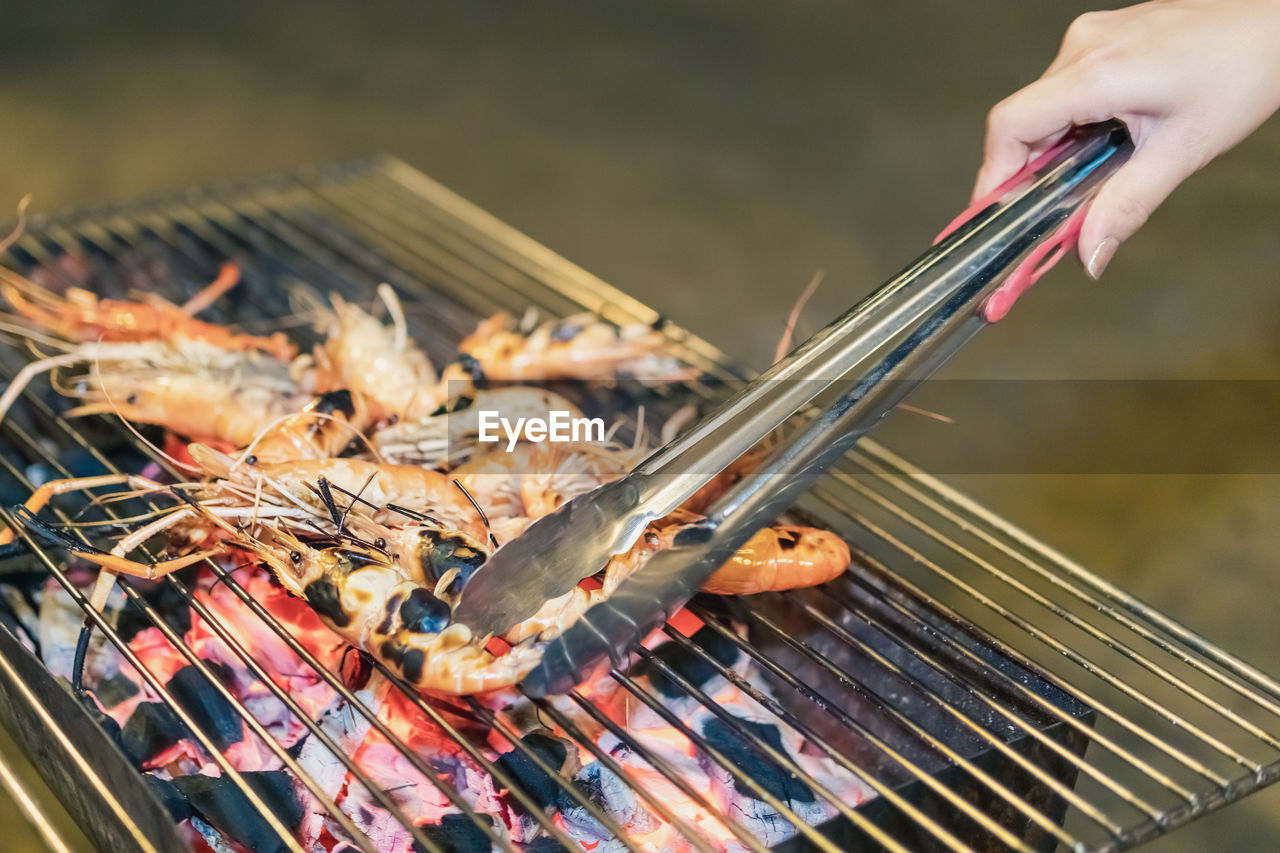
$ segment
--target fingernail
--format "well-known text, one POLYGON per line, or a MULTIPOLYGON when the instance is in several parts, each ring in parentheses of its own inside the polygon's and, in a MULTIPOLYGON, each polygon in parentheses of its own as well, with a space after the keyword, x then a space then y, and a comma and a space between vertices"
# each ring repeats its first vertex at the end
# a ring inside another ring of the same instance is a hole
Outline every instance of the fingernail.
POLYGON ((1117 250, 1119 242, 1116 238, 1107 237, 1095 249, 1087 265, 1087 272, 1093 279, 1098 280, 1117 250))

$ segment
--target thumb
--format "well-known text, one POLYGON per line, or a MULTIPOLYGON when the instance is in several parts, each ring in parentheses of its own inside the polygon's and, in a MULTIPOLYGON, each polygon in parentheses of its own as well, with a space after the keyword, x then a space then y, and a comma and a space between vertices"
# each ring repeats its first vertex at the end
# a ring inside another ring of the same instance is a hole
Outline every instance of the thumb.
POLYGON ((1135 152, 1131 159, 1102 186, 1092 204, 1081 229, 1078 247, 1080 257, 1091 277, 1098 279, 1121 244, 1140 229, 1154 211, 1178 185, 1197 170, 1199 163, 1187 153, 1187 148, 1166 135, 1150 137, 1135 152))

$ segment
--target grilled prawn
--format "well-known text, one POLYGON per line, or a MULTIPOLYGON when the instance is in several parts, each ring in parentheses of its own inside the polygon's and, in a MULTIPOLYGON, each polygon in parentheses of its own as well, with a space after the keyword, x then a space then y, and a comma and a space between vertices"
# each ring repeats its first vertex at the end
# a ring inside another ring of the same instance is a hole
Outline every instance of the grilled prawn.
POLYGON ((224 264, 216 280, 180 307, 156 296, 147 302, 100 299, 90 291, 71 287, 63 297, 7 269, 0 268, 0 292, 15 312, 43 329, 69 341, 142 342, 180 338, 203 341, 228 350, 258 350, 284 360, 290 360, 297 351, 282 332, 265 337, 236 333, 222 326, 198 320, 193 316, 237 284, 241 276, 236 264, 224 264))
POLYGON ((289 591, 304 598, 328 627, 352 644, 374 656, 416 688, 427 693, 478 694, 514 684, 538 662, 541 652, 529 645, 515 646, 499 657, 491 653, 462 624, 450 624, 450 605, 428 587, 420 569, 407 568, 384 549, 345 538, 320 546, 312 546, 286 532, 267 529, 254 535, 235 530, 236 544, 260 557, 289 591))
POLYGON ((238 495, 243 499, 284 507, 293 506, 319 517, 326 517, 327 509, 319 484, 346 496, 378 522, 393 525, 403 523, 409 518, 420 515, 480 538, 486 537, 484 519, 464 490, 457 487, 446 474, 416 466, 383 464, 352 458, 297 458, 286 461, 267 461, 257 456, 253 446, 238 459, 204 445, 194 444, 189 447, 192 458, 211 481, 206 493, 224 492, 238 495))
POLYGON ((182 435, 219 440, 242 447, 278 419, 303 406, 310 397, 292 377, 289 364, 263 352, 229 349, 198 339, 179 338, 136 342, 90 342, 68 346, 67 352, 27 364, 0 397, 0 420, 30 381, 40 373, 89 363, 89 372, 63 391, 82 402, 70 415, 115 413, 132 422, 163 426, 182 435))
POLYGON ((326 336, 324 344, 316 348, 313 358, 319 387, 323 390, 346 389, 368 402, 374 420, 413 421, 428 417, 445 402, 446 392, 428 358, 409 337, 402 309, 393 289, 384 283, 377 289, 391 316, 392 324, 388 326, 363 309, 334 295, 331 310, 321 312, 320 329, 326 336))
POLYGON ((443 410, 422 418, 402 419, 376 431, 370 437, 372 446, 384 459, 400 463, 439 466, 457 463, 483 445, 478 442, 481 429, 479 412, 494 412, 514 423, 517 419, 548 418, 552 412, 565 412, 574 419, 582 415, 576 406, 560 394, 537 387, 518 385, 477 391, 473 396, 452 401, 443 410))
MULTIPOLYGON (((499 381, 523 381, 556 379, 613 380, 623 376, 656 381, 674 381, 691 378, 698 373, 682 366, 668 353, 670 341, 658 329, 642 324, 614 326, 588 313, 543 323, 524 333, 511 315, 503 312, 481 322, 475 331, 461 342, 458 350, 473 359, 479 372, 488 379, 499 381)), ((457 364, 445 370, 444 379, 467 379, 467 371, 457 364)))
POLYGON ((702 591, 726 595, 742 595, 814 586, 834 579, 847 569, 851 560, 849 546, 834 533, 816 528, 791 525, 778 525, 760 530, 728 561, 716 571, 703 586, 702 591))

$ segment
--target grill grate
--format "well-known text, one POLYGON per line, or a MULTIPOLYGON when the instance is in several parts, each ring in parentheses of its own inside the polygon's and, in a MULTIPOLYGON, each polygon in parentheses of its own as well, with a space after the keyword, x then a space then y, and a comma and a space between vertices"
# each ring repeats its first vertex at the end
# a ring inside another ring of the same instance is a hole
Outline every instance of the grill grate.
MULTIPOLYGON (((731 775, 797 830, 783 848, 837 851, 863 841, 889 849, 1121 849, 1157 836, 1274 781, 1280 772, 1280 685, 1176 622, 1120 591, 872 442, 865 442, 797 510, 843 535, 853 548, 855 565, 845 576, 818 589, 692 606, 707 628, 693 640, 668 626, 665 636, 690 659, 726 678, 830 760, 862 779, 878 796, 862 804, 846 803, 790 755, 759 738, 664 655, 642 649, 639 663, 831 805, 837 818, 815 827, 758 777, 755 767, 689 726, 635 670, 610 677, 640 707, 663 718, 710 764, 731 775), (715 653, 724 646, 753 661, 764 682, 744 679, 715 653)), ((495 306, 534 307, 553 316, 587 309, 615 322, 654 322, 653 312, 496 221, 395 159, 379 158, 243 184, 36 219, 10 254, 10 263, 121 298, 133 287, 162 288, 173 299, 192 294, 228 256, 240 262, 246 282, 209 316, 258 333, 291 310, 283 284, 296 281, 361 300, 382 280, 400 289, 420 340, 436 363, 447 361, 454 343, 495 306)), ((537 701, 535 707, 699 850, 714 851, 730 838, 749 851, 771 849, 739 815, 719 808, 671 763, 598 708, 592 697, 577 691, 565 703, 537 701), (717 820, 720 832, 710 834, 653 792, 636 770, 587 736, 584 720, 601 727, 717 820)), ((473 699, 442 706, 405 689, 404 698, 568 850, 580 846, 498 760, 477 730, 493 729, 612 837, 609 849, 642 850, 644 843, 522 740, 517 722, 473 699)), ((67 467, 73 454, 96 474, 164 460, 109 419, 70 423, 34 389, 6 421, 0 475, 29 490, 28 465, 36 462, 60 478, 88 472, 67 467)), ((220 584, 408 761, 494 848, 514 849, 459 789, 381 720, 376 709, 307 650, 230 571, 212 565, 220 584)), ((450 846, 411 818, 275 680, 229 627, 176 576, 161 581, 190 607, 245 667, 402 827, 422 849, 436 853, 450 846)), ((144 595, 122 583, 123 595, 222 696, 253 735, 311 792, 356 849, 379 849, 237 698, 144 595)), ((106 619, 89 612, 98 629, 127 657, 255 809, 278 850, 303 849, 248 775, 238 772, 106 619)), ((714 348, 669 326, 685 359, 722 384, 741 380, 714 348)), ((58 556, 22 534, 38 565, 84 607, 58 556)), ((137 821, 123 836, 140 850, 166 847, 137 821)), ((10 378, 24 359, 17 350, 0 350, 0 367, 10 378)), ((100 807, 123 811, 124 794, 102 790, 100 807)), ((703 383, 694 390, 711 398, 719 389, 703 383)), ((15 643, 5 643, 7 657, 23 654, 15 643)))

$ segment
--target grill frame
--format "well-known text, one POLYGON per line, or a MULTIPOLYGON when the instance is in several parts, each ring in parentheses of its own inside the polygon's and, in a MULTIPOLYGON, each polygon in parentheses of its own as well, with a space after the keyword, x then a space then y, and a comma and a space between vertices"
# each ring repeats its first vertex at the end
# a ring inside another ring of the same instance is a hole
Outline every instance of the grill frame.
MULTIPOLYGON (((586 309, 617 323, 657 321, 654 312, 494 219, 395 159, 383 157, 123 205, 109 205, 33 220, 29 234, 19 245, 36 262, 53 248, 46 240, 112 255, 111 246, 124 247, 120 234, 164 233, 177 254, 189 257, 193 268, 215 263, 219 251, 234 255, 238 247, 290 242, 313 249, 311 283, 324 292, 327 278, 338 279, 354 268, 359 279, 378 269, 392 285, 414 296, 424 297, 423 278, 457 278, 486 286, 451 296, 469 298, 476 313, 487 313, 491 305, 510 303, 512 292, 539 292, 543 307, 555 315, 586 309), (316 221, 298 223, 272 206, 299 195, 350 214, 352 233, 378 247, 374 251, 316 221), (369 174, 399 187, 403 196, 364 194, 351 182, 369 174), (433 251, 426 257, 419 246, 428 230, 433 251), (170 222, 183 223, 193 237, 168 230, 170 222), (381 218, 378 229, 366 221, 381 218)), ((1176 622, 1132 598, 874 444, 864 441, 848 463, 801 504, 800 511, 820 521, 830 521, 834 507, 851 505, 850 494, 877 506, 911 526, 905 511, 865 483, 865 479, 930 509, 940 518, 961 519, 967 529, 1070 598, 1089 605, 1173 659, 1250 699, 1278 718, 1280 686, 1176 622)), ((855 590, 868 591, 883 598, 888 609, 871 615, 891 634, 886 615, 895 613, 924 627, 916 607, 926 601, 962 635, 997 650, 1029 672, 1040 673, 1042 662, 973 625, 970 620, 901 577, 873 552, 854 546, 865 567, 828 596, 849 606, 855 590)), ((1205 765, 1208 790, 1183 788, 1185 804, 1169 808, 1152 807, 1143 821, 1112 822, 1097 849, 1116 849, 1149 838, 1277 779, 1280 761, 1244 760, 1252 776, 1231 778, 1205 765)), ((1144 668, 1170 672, 1169 665, 1093 626, 1058 601, 1040 594, 1050 612, 1144 668)), ((725 383, 743 379, 713 347, 669 325, 690 361, 725 383)), ((1077 663, 1093 661, 1019 616, 1015 626, 1077 663)), ((100 830, 113 842, 146 841, 126 826, 105 826, 100 830)), ((446 311, 438 318, 449 335, 466 332, 470 320, 446 311)), ((1036 591, 1030 584, 994 567, 991 575, 1019 593, 1036 591)), ((991 593, 960 578, 956 588, 986 608, 991 593)), ((56 766, 77 766, 76 755, 96 759, 101 745, 90 743, 56 766)), ((1120 722, 1107 716, 1114 711, 1105 701, 1091 704, 1122 728, 1142 727, 1120 713, 1120 722)), ((1176 728, 1186 723, 1178 712, 1151 700, 1176 728)), ((1124 692, 1126 682, 1095 666, 1103 682, 1124 692)), ((1081 690, 1053 674, 1046 681, 1073 696, 1081 690)), ((905 643, 920 664, 932 667, 927 650, 905 643)), ((68 586, 57 565, 38 548, 42 561, 58 580, 68 586)), ((1090 727, 1075 730, 1085 739, 1102 743, 1103 734, 1090 727)), ((251 607, 251 600, 233 577, 225 583, 251 607)), ((447 727, 449 721, 424 702, 419 707, 447 727)), ((989 609, 1006 618, 1017 615, 996 601, 989 609)), ((271 299, 258 288, 246 289, 252 301, 271 299)), ((953 674, 961 686, 975 687, 973 676, 953 674)), ((264 318, 280 313, 270 302, 261 306, 264 318)), ((864 518, 857 526, 875 532, 877 524, 864 518)), ((1142 703, 1143 691, 1131 687, 1129 697, 1142 703)), ((711 625, 717 624, 714 612, 698 610, 711 625)), ((769 619, 760 612, 747 611, 747 620, 769 619)), ((1062 829, 1058 839, 1067 844, 1076 837, 1062 829)), ((46 411, 41 417, 66 426, 55 414, 46 411)), ((948 570, 939 565, 935 577, 946 581, 948 570)), ((485 710, 471 701, 469 711, 484 716, 485 710)), ((872 822, 868 830, 873 836, 881 827, 872 822)), ((811 835, 807 840, 818 846, 824 842, 811 835)), ((1088 773, 1086 758, 1076 769, 1088 773)), ((917 562, 930 562, 921 550, 917 562)), ((552 825, 547 830, 567 841, 552 825)), ((70 706, 84 712, 69 695, 70 706)), ((952 548, 967 559, 972 554, 952 548)), ((917 528, 928 539, 929 529, 917 528)))

